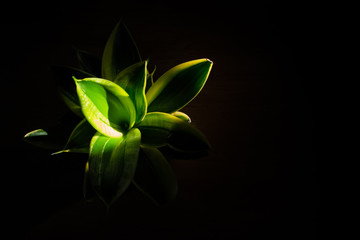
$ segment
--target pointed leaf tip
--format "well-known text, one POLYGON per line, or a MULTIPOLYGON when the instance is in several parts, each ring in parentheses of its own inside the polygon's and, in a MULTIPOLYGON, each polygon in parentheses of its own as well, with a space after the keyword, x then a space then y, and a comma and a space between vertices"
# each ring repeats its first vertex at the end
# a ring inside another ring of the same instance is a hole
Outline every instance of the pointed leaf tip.
POLYGON ((162 112, 171 113, 181 109, 194 99, 197 96, 204 86, 210 73, 213 63, 211 60, 204 58, 186 62, 178 65, 172 68, 162 75, 149 89, 146 94, 148 105, 148 112, 162 112))
POLYGON ((70 110, 83 119, 82 111, 81 113, 80 105, 76 90, 76 87, 72 78, 74 75, 78 78, 82 78, 93 77, 93 75, 89 73, 83 71, 83 70, 71 67, 64 66, 58 65, 53 65, 51 69, 53 76, 53 80, 61 97, 66 105, 68 106, 70 110))
POLYGON ((34 130, 24 135, 24 138, 34 137, 41 136, 47 136, 48 134, 45 130, 41 129, 36 129, 38 130, 34 130))
POLYGON ((119 21, 116 25, 109 37, 104 50, 102 60, 102 77, 110 80, 114 80, 116 78, 117 74, 127 67, 131 65, 141 61, 141 57, 139 53, 138 49, 130 33, 125 25, 123 21, 119 21))

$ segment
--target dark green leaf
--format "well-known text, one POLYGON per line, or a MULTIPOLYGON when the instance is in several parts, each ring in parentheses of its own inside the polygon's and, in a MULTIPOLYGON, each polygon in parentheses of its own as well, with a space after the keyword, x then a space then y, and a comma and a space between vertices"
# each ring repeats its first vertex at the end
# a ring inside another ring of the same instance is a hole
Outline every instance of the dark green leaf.
POLYGON ((201 152, 206 151, 211 147, 206 139, 206 138, 199 130, 189 123, 181 119, 170 114, 157 112, 153 112, 147 114, 142 122, 137 126, 142 133, 142 146, 158 147, 168 145, 175 149, 179 151, 190 152, 201 152))
POLYGON ((89 167, 87 174, 88 180, 91 185, 100 198, 108 205, 110 205, 117 199, 118 199, 127 188, 131 182, 134 176, 138 159, 139 150, 140 146, 141 134, 139 130, 135 128, 133 128, 125 135, 119 138, 110 138, 99 133, 95 134, 90 144, 89 167))
MULTIPOLYGON (((77 56, 81 69, 97 77, 101 77, 101 59, 85 51, 78 49, 76 49, 77 53, 77 56)), ((86 77, 81 77, 81 78, 85 78, 86 77)), ((76 76, 74 77, 80 78, 76 76)))
POLYGON ((108 80, 97 78, 84 78, 86 79, 79 80, 75 79, 76 84, 82 111, 85 117, 94 128, 101 133, 109 137, 121 137, 123 132, 131 128, 135 122, 136 113, 135 108, 129 96, 124 89, 123 89, 118 85, 108 80))
POLYGON ((203 87, 210 73, 213 63, 207 59, 200 59, 183 63, 174 67, 162 75, 150 88, 147 92, 146 96, 148 103, 148 112, 162 112, 171 113, 181 109, 189 103, 193 99, 196 97, 203 87))
POLYGON ((135 43, 128 30, 121 20, 115 27, 108 40, 105 47, 102 59, 102 77, 109 80, 113 81, 120 72, 127 67, 131 65, 141 61, 140 55, 135 43))
POLYGON ((119 73, 114 81, 114 82, 120 86, 128 93, 134 104, 136 111, 136 119, 135 123, 140 122, 146 114, 147 108, 147 104, 145 94, 145 88, 147 80, 146 78, 147 76, 146 71, 147 73, 147 61, 143 61, 145 62, 140 62, 132 65, 128 67, 119 73))
POLYGON ((146 126, 146 121, 143 125, 142 123, 138 126, 142 134, 142 144, 143 146, 152 147, 156 147, 154 148, 166 146, 168 144, 168 140, 171 134, 169 130, 163 128, 150 126, 146 126))
POLYGON ((77 116, 69 112, 70 113, 66 115, 59 120, 56 125, 44 128, 45 129, 39 129, 32 131, 28 133, 24 136, 24 141, 25 141, 37 147, 48 149, 54 151, 58 151, 63 149, 72 130, 80 120, 77 116))
POLYGON ((82 70, 76 68, 63 66, 53 66, 52 68, 53 78, 59 92, 66 105, 78 116, 83 117, 81 110, 79 101, 78 96, 76 91, 76 87, 74 84, 73 77, 79 78, 83 78, 92 77, 93 75, 82 70))
POLYGON ((49 137, 48 133, 43 129, 38 129, 34 130, 25 134, 24 139, 27 142, 34 145, 35 146, 51 149, 59 147, 61 148, 61 143, 60 145, 56 144, 49 143, 49 142, 45 140, 49 138, 49 137))
POLYGON ((166 203, 174 199, 177 193, 177 182, 176 177, 170 165, 166 159, 160 151, 156 148, 152 148, 142 147, 140 153, 135 175, 133 182, 136 187, 157 203, 162 204, 166 203))
POLYGON ((96 131, 89 123, 86 119, 83 119, 74 129, 71 134, 64 148, 65 149, 58 152, 56 153, 67 152, 88 153, 89 151, 90 142, 96 131))

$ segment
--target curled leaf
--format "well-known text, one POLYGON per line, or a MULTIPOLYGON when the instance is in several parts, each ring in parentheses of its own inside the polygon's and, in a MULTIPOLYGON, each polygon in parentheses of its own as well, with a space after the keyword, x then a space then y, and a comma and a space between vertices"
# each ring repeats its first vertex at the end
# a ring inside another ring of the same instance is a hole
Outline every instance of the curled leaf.
POLYGON ((182 112, 178 111, 175 111, 177 112, 172 113, 172 115, 181 119, 189 123, 191 123, 191 121, 190 117, 186 114, 182 112))
POLYGON ((136 119, 135 123, 140 122, 146 114, 147 110, 147 103, 145 95, 145 88, 147 80, 147 61, 134 64, 120 72, 117 76, 114 82, 123 88, 129 95, 134 104, 136 111, 136 119))
POLYGON ((124 89, 112 82, 104 79, 96 78, 87 78, 80 80, 74 78, 77 88, 83 114, 89 123, 99 132, 109 137, 121 137, 123 132, 128 130, 134 125, 136 114, 135 108, 129 96, 124 89))

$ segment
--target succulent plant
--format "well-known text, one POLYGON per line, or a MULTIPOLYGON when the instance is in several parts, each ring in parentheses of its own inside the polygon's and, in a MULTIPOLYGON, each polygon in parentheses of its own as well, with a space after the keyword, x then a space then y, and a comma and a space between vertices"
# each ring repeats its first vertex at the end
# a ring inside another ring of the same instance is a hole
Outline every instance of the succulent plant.
POLYGON ((106 44, 101 60, 86 52, 77 49, 77 55, 81 68, 58 66, 53 67, 54 79, 60 94, 65 103, 74 114, 66 118, 57 126, 47 129, 38 129, 28 133, 23 137, 26 141, 35 145, 56 150, 54 154, 70 152, 89 154, 85 169, 85 191, 89 185, 108 207, 121 196, 131 183, 157 203, 165 203, 175 198, 177 191, 177 180, 167 159, 159 148, 168 147, 174 151, 195 154, 206 152, 210 149, 210 145, 204 135, 195 127, 191 123, 190 117, 186 114, 179 111, 196 97, 202 89, 208 78, 213 64, 209 59, 199 59, 190 61, 177 65, 166 72, 154 82, 154 72, 148 72, 148 61, 143 61, 134 41, 122 20, 115 27, 106 44), (67 130, 74 126, 74 119, 79 122, 71 132, 67 130), (63 139, 67 133, 67 141, 63 139))

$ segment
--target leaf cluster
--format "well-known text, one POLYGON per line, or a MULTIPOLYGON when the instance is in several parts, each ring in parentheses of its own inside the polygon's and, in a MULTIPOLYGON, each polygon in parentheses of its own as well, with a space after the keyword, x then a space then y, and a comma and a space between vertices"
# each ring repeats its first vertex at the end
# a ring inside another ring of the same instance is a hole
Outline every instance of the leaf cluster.
POLYGON ((78 119, 78 124, 68 124, 69 119, 50 129, 38 129, 26 134, 24 139, 35 145, 55 150, 55 154, 68 152, 85 153, 89 155, 85 170, 84 190, 92 189, 103 202, 109 206, 121 196, 131 183, 155 202, 162 204, 175 198, 177 190, 177 183, 176 178, 169 163, 160 149, 166 146, 177 152, 197 155, 201 153, 205 153, 210 149, 210 145, 203 134, 191 124, 190 116, 179 111, 193 100, 202 89, 208 78, 213 64, 210 60, 204 58, 190 61, 177 65, 166 72, 154 81, 154 72, 148 71, 148 61, 143 61, 134 41, 124 24, 121 20, 115 27, 107 42, 101 60, 83 50, 76 50, 80 68, 60 66, 53 66, 54 79, 60 95, 65 103, 74 114, 68 118, 78 119), (71 132, 67 140, 61 135, 71 132), (73 131, 62 131, 72 127, 73 131))

